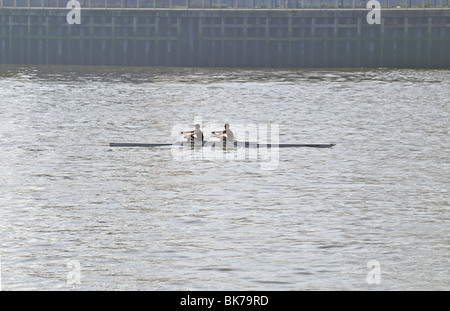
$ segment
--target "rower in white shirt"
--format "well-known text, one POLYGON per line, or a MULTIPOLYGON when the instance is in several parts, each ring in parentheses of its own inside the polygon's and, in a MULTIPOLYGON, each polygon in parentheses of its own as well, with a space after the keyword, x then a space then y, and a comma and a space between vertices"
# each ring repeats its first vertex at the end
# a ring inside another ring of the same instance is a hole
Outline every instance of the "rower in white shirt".
POLYGON ((198 124, 194 125, 195 129, 191 131, 185 131, 180 133, 183 134, 190 134, 190 136, 189 137, 191 142, 196 142, 194 143, 201 142, 199 143, 203 142, 204 138, 203 132, 200 129, 200 125, 198 124))
POLYGON ((225 129, 222 131, 213 131, 212 134, 216 135, 220 135, 220 139, 225 142, 233 143, 235 141, 235 137, 233 132, 230 130, 229 125, 227 122, 224 127, 225 129))

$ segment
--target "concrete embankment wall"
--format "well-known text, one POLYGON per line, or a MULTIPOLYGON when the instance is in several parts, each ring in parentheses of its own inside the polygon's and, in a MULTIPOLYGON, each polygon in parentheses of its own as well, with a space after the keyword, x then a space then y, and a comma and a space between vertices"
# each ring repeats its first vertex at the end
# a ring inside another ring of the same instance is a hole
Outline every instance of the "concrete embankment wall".
POLYGON ((0 64, 45 64, 155 66, 304 67, 385 67, 408 68, 450 68, 450 9, 381 9, 381 24, 369 24, 365 19, 370 9, 290 10, 256 10, 234 9, 225 10, 179 9, 81 9, 81 24, 69 25, 66 19, 69 9, 52 9, 2 8, 0 12, 0 64))

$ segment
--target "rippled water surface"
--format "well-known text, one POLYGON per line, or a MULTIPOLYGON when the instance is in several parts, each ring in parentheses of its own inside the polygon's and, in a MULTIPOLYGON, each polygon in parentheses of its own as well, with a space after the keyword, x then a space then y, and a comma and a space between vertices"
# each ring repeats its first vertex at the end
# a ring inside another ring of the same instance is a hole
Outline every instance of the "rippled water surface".
POLYGON ((0 67, 0 200, 1 278, 2 290, 141 290, 450 290, 449 144, 450 71, 376 70, 272 70, 64 67, 0 67), (174 157, 170 148, 110 148, 109 142, 172 142, 171 129, 176 124, 192 125, 200 117, 203 125, 228 122, 232 124, 280 125, 280 143, 337 143, 332 149, 291 148, 279 149, 277 168, 270 170, 260 169, 264 158, 179 160, 174 157), (367 275, 380 271, 380 284, 368 284, 367 275), (381 269, 376 271, 367 263, 374 259, 381 269), (81 278, 72 285, 74 273, 81 278))

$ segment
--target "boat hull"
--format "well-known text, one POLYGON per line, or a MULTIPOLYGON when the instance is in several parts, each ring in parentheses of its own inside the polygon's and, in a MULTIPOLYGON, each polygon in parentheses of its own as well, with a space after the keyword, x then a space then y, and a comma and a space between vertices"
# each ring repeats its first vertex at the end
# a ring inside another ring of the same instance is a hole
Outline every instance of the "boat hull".
POLYGON ((110 143, 110 147, 142 147, 146 148, 175 146, 180 147, 212 147, 216 146, 221 147, 234 147, 257 148, 299 148, 303 147, 316 148, 330 148, 336 145, 334 144, 263 144, 248 142, 234 142, 234 144, 228 145, 224 143, 220 142, 203 142, 202 144, 198 143, 182 142, 176 142, 171 144, 165 143, 151 143, 153 144, 145 143, 110 143))

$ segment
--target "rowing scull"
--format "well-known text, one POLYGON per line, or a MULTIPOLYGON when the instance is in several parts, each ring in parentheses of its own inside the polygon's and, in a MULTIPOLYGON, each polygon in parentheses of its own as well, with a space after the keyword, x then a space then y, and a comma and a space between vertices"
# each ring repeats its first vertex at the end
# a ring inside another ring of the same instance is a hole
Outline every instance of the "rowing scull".
MULTIPOLYGON (((265 144, 249 142, 238 142, 234 142, 234 147, 257 148, 297 148, 301 147, 322 148, 330 148, 336 145, 334 144, 265 144)), ((200 147, 200 143, 180 142, 176 142, 174 143, 110 143, 110 147, 144 147, 148 148, 157 147, 162 147, 173 146, 178 147, 189 146, 200 147)), ((214 146, 222 146, 227 147, 228 145, 221 142, 210 142, 204 141, 201 146, 203 147, 214 146)))

